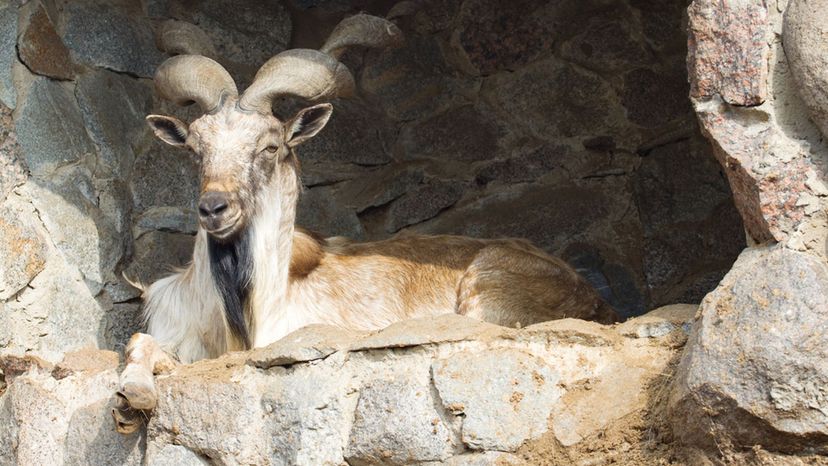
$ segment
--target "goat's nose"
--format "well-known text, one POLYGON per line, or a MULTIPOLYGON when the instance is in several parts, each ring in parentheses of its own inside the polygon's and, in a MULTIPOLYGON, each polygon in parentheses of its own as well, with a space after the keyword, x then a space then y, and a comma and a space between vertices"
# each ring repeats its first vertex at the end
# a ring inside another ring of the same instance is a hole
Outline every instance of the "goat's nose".
POLYGON ((211 191, 205 193, 200 197, 198 209, 199 209, 199 214, 203 217, 215 217, 219 215, 228 208, 227 194, 221 192, 211 191))

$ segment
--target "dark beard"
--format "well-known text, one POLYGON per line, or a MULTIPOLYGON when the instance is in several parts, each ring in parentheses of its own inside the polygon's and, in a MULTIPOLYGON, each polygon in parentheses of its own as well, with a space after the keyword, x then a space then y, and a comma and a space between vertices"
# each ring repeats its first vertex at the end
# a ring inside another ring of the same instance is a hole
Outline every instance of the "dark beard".
POLYGON ((244 309, 248 296, 252 277, 253 267, 250 239, 250 235, 245 229, 228 241, 219 242, 208 235, 208 253, 210 261, 210 269, 213 280, 223 301, 225 314, 230 331, 237 339, 243 343, 245 350, 252 347, 244 313, 244 309))

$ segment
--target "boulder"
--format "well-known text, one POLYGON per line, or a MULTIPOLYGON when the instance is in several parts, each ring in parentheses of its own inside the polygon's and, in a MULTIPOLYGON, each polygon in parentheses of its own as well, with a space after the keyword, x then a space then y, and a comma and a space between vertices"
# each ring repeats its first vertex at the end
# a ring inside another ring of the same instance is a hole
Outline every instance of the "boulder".
POLYGON ((368 166, 384 165, 391 161, 389 150, 393 143, 394 129, 387 117, 377 110, 365 104, 346 99, 339 99, 332 102, 334 110, 329 122, 320 133, 297 149, 297 153, 301 163, 324 165, 344 163, 368 166))
POLYGON ((387 381, 379 380, 369 383, 361 388, 345 457, 349 464, 360 465, 382 464, 387 465, 406 465, 423 461, 442 461, 451 456, 455 447, 455 437, 450 425, 446 425, 446 416, 437 410, 429 388, 418 383, 402 380, 387 381))
POLYGON ((390 204, 385 225, 385 232, 393 233, 407 226, 416 224, 434 217, 442 211, 459 201, 465 190, 464 184, 456 180, 448 180, 432 179, 410 190, 390 204))
POLYGON ((192 154, 183 150, 171 147, 160 141, 153 139, 147 151, 136 155, 135 161, 130 182, 136 212, 142 212, 154 207, 174 207, 195 212, 198 197, 199 169, 197 162, 192 154))
POLYGON ((135 245, 135 251, 131 262, 123 272, 131 280, 135 280, 143 284, 148 285, 172 272, 175 267, 182 267, 191 261, 193 256, 194 236, 158 231, 150 231, 136 240, 135 245))
POLYGON ((430 158, 443 161, 454 161, 468 163, 492 159, 504 155, 507 137, 509 133, 508 126, 502 119, 497 117, 492 109, 483 104, 459 106, 429 119, 404 127, 399 141, 406 159, 430 158))
POLYGON ((266 60, 287 48, 291 38, 292 26, 289 11, 279 2, 245 2, 241 3, 230 0, 186 0, 179 2, 173 2, 168 12, 174 17, 197 25, 208 34, 220 55, 234 62, 248 65, 258 69, 266 60), (233 15, 228 15, 228 11, 232 11, 233 15))
POLYGON ((46 11, 40 4, 32 4, 35 6, 29 14, 24 13, 24 26, 18 41, 18 50, 19 56, 28 69, 37 74, 60 80, 70 80, 74 78, 76 73, 76 68, 70 57, 70 52, 59 36, 46 11))
POLYGON ((312 324, 295 331, 267 347, 254 349, 249 355, 248 363, 260 368, 266 369, 271 367, 323 359, 336 352, 347 348, 361 336, 361 332, 354 332, 342 329, 334 326, 318 324, 312 324))
POLYGON ((434 382, 444 408, 455 414, 463 413, 462 442, 474 450, 514 451, 525 441, 539 436, 547 430, 547 419, 552 408, 564 392, 559 386, 560 374, 542 360, 520 350, 503 348, 494 350, 457 353, 448 358, 436 361, 432 367, 434 382))
MULTIPOLYGON (((556 40, 562 35, 548 14, 549 6, 540 1, 526 1, 504 4, 495 0, 474 0, 462 3, 459 14, 458 27, 454 33, 453 42, 457 43, 472 69, 485 76, 501 70, 513 70, 533 61, 539 57, 552 51, 556 40)), ((431 10, 429 16, 435 16, 431 10)))
POLYGON ((8 448, 0 448, 0 464, 109 464, 142 465, 144 445, 140 435, 122 436, 112 428, 111 410, 118 379, 111 353, 86 350, 84 361, 64 362, 65 367, 81 364, 85 369, 57 378, 40 368, 33 368, 15 379, 6 392, 0 396, 0 420, 4 427, 0 432, 0 445, 8 448))
POLYGON ((588 17, 568 18, 571 22, 580 21, 579 25, 580 31, 574 36, 562 44, 561 54, 564 59, 578 64, 594 71, 605 73, 618 73, 637 66, 649 65, 654 58, 643 42, 643 37, 637 34, 633 10, 620 6, 611 9, 601 14, 592 14, 588 17))
POLYGON ((104 215, 97 204, 101 200, 91 180, 92 175, 82 168, 61 173, 61 177, 49 182, 29 183, 21 188, 21 192, 30 199, 37 211, 52 241, 65 256, 70 263, 78 267, 84 277, 90 284, 93 294, 97 294, 105 282, 115 279, 114 272, 116 264, 121 260, 126 249, 128 238, 118 232, 117 225, 104 215))
POLYGON ((98 302, 77 268, 67 263, 59 253, 50 251, 45 267, 23 290, 5 304, 5 311, 0 314, 0 328, 7 329, 9 342, 0 341, 4 350, 15 351, 36 350, 41 355, 51 359, 66 351, 87 346, 96 346, 102 331, 102 320, 106 311, 105 304, 98 302))
POLYGON ((33 207, 18 196, 13 195, 0 205, 0 299, 8 299, 20 291, 39 273, 44 269, 48 255, 48 244, 47 235, 40 224, 38 217, 33 207))
POLYGON ((78 78, 75 92, 83 119, 92 139, 99 149, 98 176, 103 177, 109 176, 124 179, 128 178, 131 173, 136 155, 140 150, 150 132, 144 118, 151 112, 153 91, 147 83, 116 73, 105 70, 96 70, 86 73, 78 78))
POLYGON ((518 128, 543 141, 557 142, 565 138, 577 138, 586 139, 595 135, 595 129, 599 127, 604 134, 612 136, 620 147, 634 149, 638 143, 638 134, 630 128, 624 110, 611 86, 599 75, 556 58, 546 58, 527 65, 512 73, 499 74, 486 81, 481 93, 498 106, 518 128))
POLYGON ((63 11, 65 24, 62 29, 62 37, 74 60, 89 66, 108 69, 150 79, 163 58, 162 53, 155 47, 153 31, 148 19, 143 15, 140 5, 129 1, 108 2, 97 0, 87 0, 68 4, 63 11), (123 53, 126 49, 131 53, 123 53))
POLYGON ((341 198, 331 186, 319 186, 305 191, 301 193, 297 209, 297 217, 296 224, 320 233, 324 236, 343 236, 353 239, 363 239, 365 231, 363 226, 353 210, 346 206, 341 198))
POLYGON ((748 0, 723 4, 714 0, 695 0, 688 7, 688 71, 690 79, 690 94, 693 98, 704 99, 716 96, 731 104, 744 106, 761 104, 767 98, 768 58, 770 50, 768 10, 763 0, 748 0))
POLYGON ((362 88, 368 96, 377 100, 386 114, 393 119, 399 121, 408 121, 427 117, 441 113, 465 100, 462 96, 472 96, 479 88, 479 79, 460 76, 452 69, 438 40, 433 37, 415 35, 406 37, 406 41, 401 48, 387 49, 370 53, 366 56, 360 82, 362 88))
POLYGON ((370 176, 364 176, 343 184, 340 195, 346 199, 349 206, 354 208, 358 214, 371 208, 385 205, 398 198, 421 183, 424 178, 424 171, 420 168, 394 165, 377 170, 370 176))
POLYGON ((805 448, 824 453, 828 451, 828 398, 824 389, 828 384, 828 326, 825 316, 828 311, 828 266, 823 260, 779 246, 747 249, 716 290, 705 298, 675 377, 669 400, 670 419, 676 436, 687 445, 709 448, 728 442, 738 448, 749 448, 758 445, 775 451, 792 452, 805 448))
POLYGON ((60 83, 44 77, 35 77, 27 90, 26 99, 18 103, 16 111, 16 127, 18 140, 29 169, 33 177, 44 178, 55 172, 59 167, 93 157, 95 153, 95 146, 89 138, 85 129, 83 119, 70 90, 60 83))

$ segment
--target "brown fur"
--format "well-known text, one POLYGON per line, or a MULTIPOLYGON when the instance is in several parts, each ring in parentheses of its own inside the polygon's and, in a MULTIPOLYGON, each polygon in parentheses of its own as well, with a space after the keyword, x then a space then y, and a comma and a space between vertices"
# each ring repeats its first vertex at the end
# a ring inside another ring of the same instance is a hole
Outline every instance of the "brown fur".
POLYGON ((591 286, 563 261, 548 255, 524 241, 511 239, 485 240, 454 236, 433 236, 407 235, 372 243, 352 243, 329 245, 318 237, 299 229, 294 236, 293 255, 291 259, 291 281, 306 281, 305 286, 326 286, 330 295, 344 303, 340 310, 352 327, 358 327, 364 316, 348 315, 365 311, 359 304, 370 300, 365 294, 384 293, 392 295, 397 304, 377 311, 385 312, 393 311, 397 319, 419 316, 421 309, 428 309, 441 302, 455 312, 506 326, 525 325, 548 320, 570 317, 594 320, 606 323, 618 321, 616 313, 603 302, 591 286))

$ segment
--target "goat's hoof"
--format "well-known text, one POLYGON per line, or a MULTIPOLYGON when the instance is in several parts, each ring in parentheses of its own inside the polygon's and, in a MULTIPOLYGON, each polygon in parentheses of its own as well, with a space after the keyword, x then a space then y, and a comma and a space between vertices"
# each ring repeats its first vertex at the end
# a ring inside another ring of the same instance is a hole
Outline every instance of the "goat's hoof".
POLYGON ((120 393, 116 393, 116 401, 115 406, 112 410, 112 414, 115 424, 115 428, 118 433, 126 435, 131 434, 140 429, 146 416, 144 412, 132 408, 126 398, 120 393))
POLYGON ((150 383, 140 381, 123 381, 120 390, 118 394, 123 397, 131 408, 138 410, 151 410, 155 408, 157 403, 157 398, 154 385, 150 379, 150 383))

